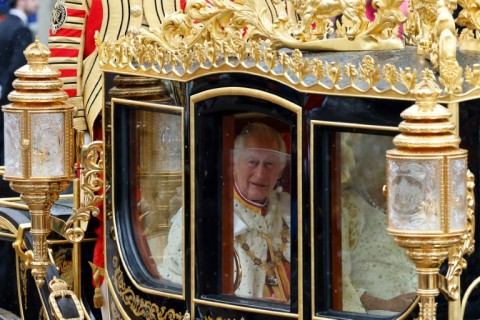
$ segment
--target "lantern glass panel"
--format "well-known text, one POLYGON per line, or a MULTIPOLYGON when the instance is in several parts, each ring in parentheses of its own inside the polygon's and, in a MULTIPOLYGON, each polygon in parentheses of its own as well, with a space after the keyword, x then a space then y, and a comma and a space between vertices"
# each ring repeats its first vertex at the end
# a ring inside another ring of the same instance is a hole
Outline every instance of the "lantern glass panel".
POLYGON ((388 201, 389 213, 389 227, 396 230, 428 232, 435 231, 439 232, 442 230, 441 225, 441 159, 420 159, 416 160, 398 159, 389 159, 388 163, 389 171, 389 197, 388 201))
POLYGON ((32 143, 31 156, 32 162, 31 177, 57 177, 65 175, 64 154, 65 139, 64 126, 64 113, 39 113, 31 115, 31 135, 32 143))
POLYGON ((449 165, 449 214, 450 212, 449 227, 449 231, 458 230, 466 230, 466 182, 467 168, 466 159, 462 158, 463 159, 451 159, 449 165))
POLYGON ((5 139, 4 150, 6 156, 5 159, 5 175, 10 176, 22 176, 22 157, 21 142, 22 136, 21 132, 22 124, 22 115, 19 113, 14 113, 4 112, 4 135, 5 139))

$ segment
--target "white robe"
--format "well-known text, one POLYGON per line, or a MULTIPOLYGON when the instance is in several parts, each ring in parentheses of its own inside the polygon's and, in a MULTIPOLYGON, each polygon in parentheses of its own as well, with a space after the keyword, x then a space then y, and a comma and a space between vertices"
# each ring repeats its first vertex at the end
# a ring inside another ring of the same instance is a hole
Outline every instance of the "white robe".
MULTIPOLYGON (((269 252, 267 241, 260 236, 260 231, 269 234, 274 252, 281 249, 284 261, 290 261, 290 211, 291 203, 289 193, 273 191, 268 198, 267 212, 264 217, 259 213, 259 209, 235 197, 234 204, 234 235, 237 240, 240 235, 253 254, 265 263, 269 252), (288 229, 288 236, 285 241, 281 236, 284 229, 284 221, 288 229)), ((183 269, 183 257, 182 248, 183 234, 182 217, 183 213, 181 208, 171 220, 171 226, 168 237, 168 241, 163 256, 163 262, 158 270, 161 277, 176 284, 182 285, 183 269)), ((255 263, 242 248, 242 244, 235 240, 234 247, 238 255, 242 272, 239 286, 234 293, 239 296, 253 298, 263 298, 263 293, 266 275, 266 271, 255 263)))
MULTIPOLYGON (((254 256, 263 262, 267 262, 269 250, 276 253, 280 250, 284 261, 290 262, 290 209, 291 203, 289 193, 273 191, 269 196, 266 208, 266 214, 261 215, 261 208, 244 200, 240 195, 236 194, 234 202, 234 211, 235 215, 234 224, 235 235, 234 248, 238 255, 242 272, 239 286, 235 291, 236 296, 259 298, 264 298, 264 289, 266 277, 266 270, 259 265, 256 265, 253 260, 242 247, 245 242, 254 256), (265 232, 271 240, 272 247, 269 249, 267 240, 260 235, 265 232), (282 233, 284 230, 284 221, 286 225, 285 229, 288 234, 282 238, 282 233)), ((279 282, 281 277, 277 277, 279 282)), ((273 298, 279 299, 279 297, 271 297, 273 298)))

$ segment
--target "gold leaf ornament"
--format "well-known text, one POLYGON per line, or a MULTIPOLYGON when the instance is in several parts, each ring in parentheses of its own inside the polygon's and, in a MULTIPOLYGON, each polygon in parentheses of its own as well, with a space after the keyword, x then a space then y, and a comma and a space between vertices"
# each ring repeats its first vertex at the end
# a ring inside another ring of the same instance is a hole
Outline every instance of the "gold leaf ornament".
POLYGON ((374 86, 380 79, 380 68, 379 66, 375 64, 375 61, 371 56, 367 55, 362 59, 362 61, 359 69, 360 73, 360 78, 368 83, 369 83, 370 86, 374 86))
POLYGON ((348 63, 345 68, 346 68, 345 73, 349 78, 352 84, 354 84, 356 80, 358 75, 358 71, 354 65, 350 63, 348 63))
POLYGON ((403 84, 404 84, 408 91, 410 91, 415 87, 417 79, 417 70, 415 69, 413 70, 409 67, 408 67, 404 70, 400 68, 400 78, 403 84))
POLYGON ((480 64, 474 64, 472 68, 468 66, 465 69, 465 76, 466 82, 474 86, 479 87, 480 85, 480 64))
POLYGON ((325 64, 327 71, 328 78, 331 80, 334 86, 337 85, 342 78, 341 76, 342 72, 342 65, 340 64, 337 65, 335 62, 331 62, 330 64, 326 63, 325 64))
POLYGON ((399 81, 399 74, 397 70, 394 65, 389 64, 385 64, 382 70, 383 78, 383 79, 392 86, 395 86, 399 81))
POLYGON ((439 82, 445 86, 445 91, 451 94, 456 93, 460 93, 462 90, 462 85, 464 80, 462 77, 463 72, 461 68, 456 60, 448 60, 441 63, 440 68, 440 73, 439 82))

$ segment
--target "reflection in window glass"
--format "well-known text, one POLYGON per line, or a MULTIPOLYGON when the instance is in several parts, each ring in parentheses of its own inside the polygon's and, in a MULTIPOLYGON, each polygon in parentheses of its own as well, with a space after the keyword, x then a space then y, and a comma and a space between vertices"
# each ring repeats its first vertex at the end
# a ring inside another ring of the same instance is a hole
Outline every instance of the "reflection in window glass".
POLYGON ((289 179, 284 175, 289 172, 289 155, 287 155, 285 143, 280 133, 265 124, 256 122, 246 125, 236 137, 233 155, 233 176, 234 180, 233 193, 233 207, 234 215, 233 220, 234 240, 233 244, 235 260, 234 268, 236 276, 234 288, 234 294, 241 297, 266 299, 281 302, 290 302, 290 256, 291 202, 288 190, 289 179))
POLYGON ((168 280, 177 284, 182 284, 183 266, 181 258, 182 254, 183 228, 183 222, 181 210, 183 198, 182 193, 182 136, 181 115, 165 113, 138 111, 136 143, 139 147, 137 181, 139 187, 138 215, 137 238, 141 237, 148 248, 149 257, 145 259, 150 261, 162 279, 168 280), (166 248, 168 241, 172 242, 170 248, 166 248), (175 228, 174 232, 169 232, 171 228, 175 228))
POLYGON ((392 236, 388 235, 386 230, 387 226, 386 203, 382 190, 386 178, 385 165, 385 151, 394 148, 392 137, 353 133, 341 133, 341 208, 342 218, 341 222, 342 244, 342 289, 343 310, 355 312, 383 315, 391 315, 403 311, 411 305, 412 301, 416 296, 417 281, 416 272, 414 266, 407 256, 405 250, 396 245, 392 236))

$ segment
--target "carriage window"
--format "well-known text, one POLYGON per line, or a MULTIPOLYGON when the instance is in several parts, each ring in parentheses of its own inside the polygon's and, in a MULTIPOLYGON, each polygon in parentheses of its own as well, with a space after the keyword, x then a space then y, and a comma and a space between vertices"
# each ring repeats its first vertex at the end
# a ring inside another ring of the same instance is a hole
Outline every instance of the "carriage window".
POLYGON ((392 236, 387 234, 386 200, 383 194, 382 189, 386 178, 385 165, 385 151, 393 148, 392 137, 359 133, 344 133, 337 133, 340 137, 340 149, 335 152, 340 159, 341 166, 334 170, 340 174, 339 181, 339 198, 333 199, 332 204, 342 218, 332 219, 333 224, 342 226, 336 229, 341 233, 341 264, 342 268, 341 283, 337 283, 337 290, 342 293, 341 310, 362 313, 381 315, 391 315, 404 311, 409 307, 416 296, 417 280, 415 269, 413 264, 406 255, 405 250, 396 245, 392 236))
POLYGON ((227 102, 219 98, 196 104, 199 116, 195 124, 195 134, 201 138, 195 146, 195 235, 197 245, 195 249, 198 293, 201 298, 211 301, 250 306, 254 304, 258 307, 285 312, 291 311, 290 304, 297 292, 297 280, 291 278, 296 269, 296 238, 296 211, 291 210, 296 187, 292 178, 291 141, 295 139, 293 121, 295 114, 266 101, 245 101, 245 97, 237 100, 238 110, 245 104, 250 110, 254 104, 261 111, 264 103, 266 112, 240 112, 228 114, 220 112, 201 112, 213 110, 212 103, 222 106, 235 100, 226 96, 227 102), (273 109, 278 117, 268 116, 273 109))
POLYGON ((183 282, 183 216, 182 212, 183 202, 183 133, 181 109, 169 106, 147 108, 141 104, 134 106, 125 106, 115 103, 115 130, 120 131, 118 140, 114 142, 115 166, 116 178, 123 180, 116 183, 115 200, 118 219, 125 219, 119 225, 121 231, 118 237, 125 237, 122 242, 126 245, 125 256, 131 267, 138 271, 132 273, 142 279, 155 279, 173 288, 181 286, 183 282), (143 261, 139 266, 137 261, 143 261), (167 248, 168 241, 171 245, 167 248), (129 230, 126 226, 131 226, 129 230), (133 233, 133 237, 128 236, 133 233), (136 254, 137 258, 132 257, 136 254))

